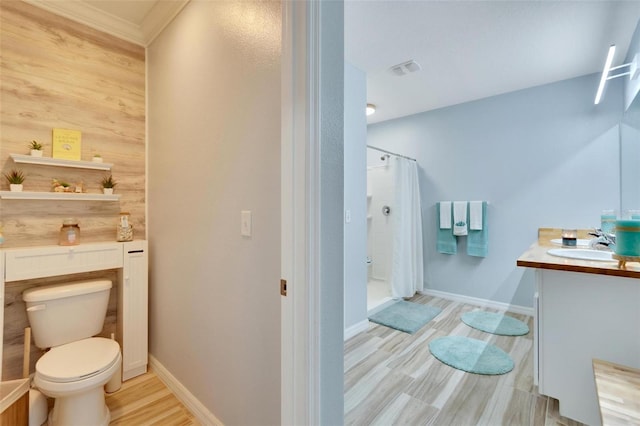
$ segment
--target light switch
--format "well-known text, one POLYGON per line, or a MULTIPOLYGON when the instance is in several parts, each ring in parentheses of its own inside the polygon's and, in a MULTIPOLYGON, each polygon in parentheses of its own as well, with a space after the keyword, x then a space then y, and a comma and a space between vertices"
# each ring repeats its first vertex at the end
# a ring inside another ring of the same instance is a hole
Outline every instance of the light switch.
POLYGON ((347 209, 345 212, 345 221, 346 223, 350 223, 351 221, 351 213, 350 209, 347 209))
POLYGON ((252 233, 252 215, 251 211, 241 211, 241 235, 243 236, 250 237, 252 233))

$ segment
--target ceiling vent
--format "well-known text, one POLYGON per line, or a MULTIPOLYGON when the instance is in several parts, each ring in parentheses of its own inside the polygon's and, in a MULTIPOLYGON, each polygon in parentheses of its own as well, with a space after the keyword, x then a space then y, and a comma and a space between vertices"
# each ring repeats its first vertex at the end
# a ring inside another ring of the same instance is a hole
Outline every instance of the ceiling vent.
POLYGON ((421 66, 413 60, 411 60, 406 62, 392 66, 389 71, 398 76, 403 76, 409 73, 412 73, 421 70, 421 66))

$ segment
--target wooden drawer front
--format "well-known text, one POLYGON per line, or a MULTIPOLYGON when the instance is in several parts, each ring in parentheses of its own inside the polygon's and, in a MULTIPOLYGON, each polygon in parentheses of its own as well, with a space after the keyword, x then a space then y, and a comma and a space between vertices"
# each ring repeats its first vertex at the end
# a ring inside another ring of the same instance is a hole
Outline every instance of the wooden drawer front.
POLYGON ((108 269, 121 268, 123 264, 123 251, 121 243, 103 243, 99 244, 89 244, 67 247, 56 246, 7 250, 5 254, 5 281, 12 281, 85 272, 108 269))

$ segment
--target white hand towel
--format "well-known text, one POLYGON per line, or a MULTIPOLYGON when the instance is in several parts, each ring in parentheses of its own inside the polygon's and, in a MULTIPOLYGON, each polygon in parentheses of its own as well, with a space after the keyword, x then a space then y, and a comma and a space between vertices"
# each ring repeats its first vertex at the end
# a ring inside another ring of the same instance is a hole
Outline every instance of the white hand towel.
POLYGON ((467 235, 467 201, 457 201, 453 203, 453 217, 454 223, 453 230, 453 234, 457 236, 463 236, 467 235))
POLYGON ((483 230, 482 224, 483 220, 482 211, 482 201, 469 201, 469 230, 483 230))
POLYGON ((451 220, 452 214, 451 216, 452 201, 440 201, 440 223, 439 225, 440 229, 451 229, 451 220))

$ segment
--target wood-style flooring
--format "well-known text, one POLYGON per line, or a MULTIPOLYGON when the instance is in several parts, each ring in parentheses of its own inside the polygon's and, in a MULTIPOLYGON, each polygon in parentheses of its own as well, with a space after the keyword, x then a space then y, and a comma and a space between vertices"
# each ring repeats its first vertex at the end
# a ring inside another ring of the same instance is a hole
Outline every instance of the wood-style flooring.
POLYGON ((412 335, 372 323, 368 331, 355 336, 345 343, 345 425, 444 425, 448 426, 485 425, 489 426, 506 425, 577 426, 581 423, 559 416, 558 401, 538 394, 533 383, 533 326, 531 316, 509 314, 527 323, 531 331, 528 335, 515 337, 494 335, 471 328, 460 320, 462 313, 482 308, 475 306, 424 295, 417 295, 410 301, 440 307, 444 311, 420 330, 412 335), (450 335, 460 335, 490 342, 510 354, 515 364, 515 369, 505 375, 489 376, 466 373, 443 364, 430 354, 428 344, 432 339, 450 335))
POLYGON ((152 371, 124 382, 120 390, 106 396, 106 401, 111 413, 111 420, 110 425, 137 426, 166 425, 178 426, 199 425, 199 423, 184 406, 152 371))

